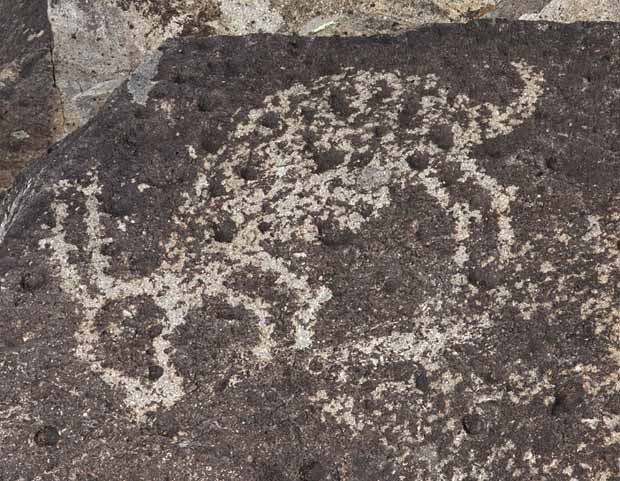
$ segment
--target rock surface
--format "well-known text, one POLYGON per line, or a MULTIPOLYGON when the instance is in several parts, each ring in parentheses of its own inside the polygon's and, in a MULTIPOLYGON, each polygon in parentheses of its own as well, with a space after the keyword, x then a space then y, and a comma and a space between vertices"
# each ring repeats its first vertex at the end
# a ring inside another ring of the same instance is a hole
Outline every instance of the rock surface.
MULTIPOLYGON (((492 13, 496 4, 488 0, 382 0, 378 1, 342 0, 177 0, 103 0, 96 2, 85 0, 65 0, 61 2, 49 0, 49 14, 56 45, 54 52, 58 84, 63 94, 64 104, 65 133, 69 133, 87 122, 100 108, 110 94, 143 60, 147 52, 155 50, 163 40, 176 36, 214 34, 241 35, 259 32, 299 33, 303 35, 362 35, 397 32, 436 22, 461 22, 492 13)), ((502 12, 503 17, 516 18, 525 13, 537 13, 545 3, 540 1, 533 3, 503 2, 502 12), (507 5, 519 5, 510 11, 507 5)))
POLYGON ((520 1, 500 1, 496 2, 495 8, 494 8, 484 15, 487 18, 497 18, 518 19, 525 15, 538 13, 548 4, 550 0, 522 0, 520 1))
POLYGON ((436 22, 464 22, 483 17, 541 19, 565 21, 586 20, 618 20, 618 7, 611 1, 556 0, 546 7, 550 0, 506 0, 499 2, 487 0, 379 0, 97 0, 33 0, 29 2, 3 0, 0 7, 4 20, 0 37, 3 42, 0 78, 0 93, 3 111, 2 140, 0 167, 0 191, 6 189, 23 166, 43 152, 48 144, 84 125, 102 106, 110 94, 144 61, 152 56, 162 41, 175 36, 222 34, 240 35, 256 32, 298 33, 311 36, 342 35, 347 36, 397 32, 436 22), (15 80, 22 63, 29 69, 35 64, 32 78, 15 80), (45 17, 46 4, 50 23, 45 17))
POLYGON ((85 0, 64 0, 60 2, 49 0, 49 14, 54 33, 56 48, 54 52, 58 84, 64 99, 64 130, 66 134, 87 122, 98 110, 114 89, 165 39, 181 35, 227 34, 238 35, 260 32, 298 33, 304 35, 363 35, 398 32, 437 22, 464 22, 483 17, 537 19, 569 22, 580 20, 619 20, 619 8, 614 0, 560 0, 494 1, 486 0, 364 0, 177 0, 103 0, 96 2, 85 0))
POLYGON ((22 169, 28 162, 42 154, 55 138, 55 128, 59 123, 55 118, 62 113, 54 85, 50 51, 52 32, 48 21, 45 1, 0 0, 0 192, 0 196, 4 195, 3 190, 13 182, 14 175, 22 169))
POLYGON ((528 20, 541 20, 563 22, 568 23, 582 21, 607 21, 618 22, 620 19, 620 3, 615 0, 553 0, 546 5, 540 12, 534 13, 524 14, 521 19, 528 20))
POLYGON ((260 32, 298 32, 310 34, 321 32, 323 34, 392 31, 436 21, 449 21, 447 11, 438 7, 430 0, 419 2, 361 2, 346 0, 323 2, 310 1, 266 0, 200 0, 183 0, 174 2, 167 0, 104 0, 96 3, 86 0, 67 0, 60 2, 50 1, 49 14, 55 37, 55 62, 58 67, 58 83, 65 100, 65 132, 69 133, 87 122, 98 110, 110 94, 143 60, 147 52, 155 50, 165 39, 177 36, 215 33, 239 35, 260 32))
POLYGON ((397 37, 343 39, 270 36, 191 38, 166 43, 155 59, 115 92, 92 122, 57 145, 50 155, 30 166, 0 206, 0 479, 258 480, 617 479, 620 420, 620 314, 616 306, 620 261, 618 29, 613 26, 486 22, 425 28, 397 37))

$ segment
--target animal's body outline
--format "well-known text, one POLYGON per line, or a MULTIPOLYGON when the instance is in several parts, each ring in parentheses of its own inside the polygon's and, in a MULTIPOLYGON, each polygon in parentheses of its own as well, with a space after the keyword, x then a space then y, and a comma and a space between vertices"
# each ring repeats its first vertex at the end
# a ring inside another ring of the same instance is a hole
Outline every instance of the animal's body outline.
MULTIPOLYGON (((237 226, 242 226, 231 243, 210 242, 204 254, 223 254, 231 263, 209 263, 209 284, 200 284, 198 275, 187 276, 187 258, 182 239, 174 233, 167 242, 167 256, 151 275, 129 280, 113 278, 106 273, 110 260, 101 250, 107 239, 101 221, 102 213, 97 196, 102 190, 97 174, 90 171, 90 183, 86 188, 72 182, 61 182, 56 189, 75 188, 85 196, 87 251, 90 255, 89 277, 86 281, 69 259, 70 252, 78 248, 66 240, 63 228, 70 206, 60 201, 54 203, 56 226, 45 243, 52 246, 54 262, 60 267, 62 289, 80 303, 84 321, 76 335, 76 355, 107 383, 125 391, 127 405, 139 422, 150 410, 171 407, 184 396, 183 380, 176 372, 169 352, 172 347, 165 337, 184 322, 189 311, 201 304, 201 295, 224 296, 231 305, 241 304, 259 319, 259 339, 251 351, 261 364, 268 365, 275 349, 293 349, 307 351, 311 348, 317 312, 332 296, 327 286, 311 286, 305 276, 292 270, 283 259, 273 257, 259 245, 275 232, 280 243, 296 237, 313 243, 319 235, 308 214, 321 218, 335 218, 343 229, 361 229, 366 221, 357 210, 329 204, 329 199, 352 200, 372 205, 374 217, 390 202, 389 185, 419 182, 454 219, 456 248, 452 259, 461 268, 468 259, 467 244, 469 219, 481 216, 465 202, 452 202, 449 191, 435 178, 432 160, 443 150, 425 138, 431 126, 457 113, 465 115, 467 126, 456 122, 449 124, 455 143, 445 153, 446 161, 456 163, 465 174, 463 181, 470 181, 491 195, 493 209, 497 218, 499 263, 506 266, 514 256, 514 236, 509 216, 510 204, 515 198, 516 188, 502 185, 483 171, 471 157, 473 147, 500 135, 506 135, 531 117, 542 92, 543 76, 523 62, 512 62, 522 79, 523 88, 505 108, 489 104, 473 105, 468 97, 459 93, 449 104, 448 92, 434 75, 403 77, 397 72, 348 71, 316 80, 309 88, 300 84, 266 98, 264 106, 251 111, 246 122, 240 123, 227 144, 216 153, 205 156, 203 170, 173 221, 183 227, 183 216, 200 216, 209 211, 208 179, 205 173, 234 145, 237 150, 223 166, 224 186, 232 192, 245 182, 235 172, 256 148, 240 140, 250 131, 263 128, 267 139, 271 132, 259 122, 268 111, 287 118, 290 98, 305 98, 295 107, 312 106, 317 108, 319 145, 326 149, 339 144, 346 152, 344 162, 334 169, 317 173, 302 152, 304 126, 291 122, 285 129, 293 153, 281 165, 269 149, 278 138, 266 142, 263 168, 274 178, 272 189, 268 194, 258 190, 250 196, 233 198, 224 207, 237 226), (142 295, 151 296, 156 305, 166 312, 163 333, 152 342, 156 358, 165 369, 161 378, 149 385, 114 368, 103 367, 96 354, 97 336, 93 322, 106 301, 142 295), (432 90, 436 93, 420 97, 422 111, 413 136, 424 140, 409 144, 388 134, 375 156, 356 179, 349 175, 347 163, 353 150, 347 125, 358 116, 368 115, 365 103, 379 86, 388 85, 387 107, 380 118, 372 117, 359 135, 370 135, 378 120, 390 124, 398 122, 398 108, 407 89, 432 90), (264 299, 229 290, 224 281, 232 269, 250 267, 267 270, 285 284, 300 306, 291 321, 295 341, 292 346, 276 346, 271 337, 274 328, 269 321, 269 305, 264 299), (355 111, 349 118, 339 119, 330 111, 329 100, 330 85, 344 83, 357 92, 349 106, 355 111), (269 221, 275 225, 269 234, 262 233, 253 217, 265 201, 271 202, 283 192, 269 221), (414 173, 405 160, 412 152, 431 158, 430 167, 414 173), (324 188, 330 178, 344 179, 345 188, 330 193, 324 188), (293 186, 285 180, 292 170, 306 176, 305 182, 293 186), (309 204, 298 194, 316 188, 319 193, 309 204), (157 297, 152 294, 163 290, 169 295, 157 297), (88 283, 98 294, 88 293, 88 283)), ((413 346, 420 341, 399 333, 370 343, 390 357, 425 355, 424 347, 413 346)), ((366 348, 353 342, 350 346, 324 350, 319 355, 344 359, 345 364, 351 356, 347 349, 363 354, 366 348)), ((428 306, 421 306, 420 316, 425 317, 428 306)), ((314 398, 319 401, 323 395, 319 393, 314 398)))

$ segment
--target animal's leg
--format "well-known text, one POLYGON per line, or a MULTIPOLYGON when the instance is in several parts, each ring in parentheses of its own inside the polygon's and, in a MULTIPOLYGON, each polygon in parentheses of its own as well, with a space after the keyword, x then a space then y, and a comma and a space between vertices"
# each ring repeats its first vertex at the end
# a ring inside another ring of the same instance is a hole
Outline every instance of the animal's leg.
MULTIPOLYGON (((325 303, 331 299, 332 295, 330 289, 325 286, 311 287, 306 276, 299 275, 290 270, 283 259, 276 258, 261 249, 243 257, 240 263, 244 266, 252 266, 278 275, 277 283, 285 285, 295 296, 300 308, 295 311, 291 320, 294 334, 294 347, 299 350, 306 349, 312 345, 317 313, 325 303)), ((270 334, 272 328, 266 325, 262 329, 264 335, 270 334)), ((271 343, 264 338, 261 342, 265 345, 271 343)))
POLYGON ((170 362, 170 342, 164 337, 184 320, 188 310, 197 304, 194 285, 183 285, 181 272, 184 258, 182 248, 176 248, 175 254, 180 260, 172 264, 166 262, 151 276, 128 280, 112 277, 106 273, 111 260, 101 252, 106 241, 99 202, 96 196, 102 189, 96 174, 87 187, 71 186, 83 194, 87 213, 85 219, 87 239, 85 249, 89 257, 85 279, 76 266, 69 261, 69 254, 79 248, 66 240, 65 230, 69 206, 63 202, 56 202, 53 206, 56 222, 52 237, 45 241, 52 247, 52 258, 60 270, 60 282, 64 291, 68 293, 82 310, 83 320, 75 335, 77 345, 75 353, 77 358, 83 361, 108 384, 125 391, 125 402, 133 411, 137 419, 141 420, 148 409, 157 404, 170 406, 183 396, 183 381, 170 362), (95 326, 95 321, 106 302, 122 300, 145 295, 149 296, 167 315, 159 321, 164 324, 164 331, 153 343, 156 361, 165 368, 164 374, 155 382, 147 386, 138 378, 127 375, 115 368, 102 366, 97 350, 100 339, 95 326), (153 295, 166 290, 167 295, 159 297, 153 295), (89 293, 89 285, 93 288, 94 294, 89 293))
POLYGON ((463 96, 458 96, 455 103, 450 109, 454 113, 464 113, 468 122, 464 125, 457 123, 451 128, 455 138, 454 146, 449 153, 449 160, 458 164, 464 173, 463 181, 469 180, 489 194, 491 205, 497 218, 499 232, 498 239, 499 263, 505 263, 516 255, 512 249, 515 239, 510 216, 510 205, 515 199, 517 191, 516 186, 503 186, 497 180, 486 173, 471 156, 471 150, 473 146, 481 144, 486 140, 509 134, 518 126, 524 123, 535 111, 537 102, 543 90, 543 76, 534 72, 533 68, 524 63, 511 64, 517 69, 523 82, 523 88, 517 98, 507 106, 501 107, 488 103, 477 106, 471 106, 469 100, 463 96), (481 110, 486 110, 489 114, 488 119, 481 119, 481 110))

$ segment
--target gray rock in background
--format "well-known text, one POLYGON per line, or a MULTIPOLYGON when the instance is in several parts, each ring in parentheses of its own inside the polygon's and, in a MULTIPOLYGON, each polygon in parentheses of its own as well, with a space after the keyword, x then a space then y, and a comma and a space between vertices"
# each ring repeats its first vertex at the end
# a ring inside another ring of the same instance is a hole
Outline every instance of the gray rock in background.
POLYGON ((531 13, 520 17, 525 20, 537 20, 554 21, 567 23, 581 21, 610 21, 617 22, 620 18, 620 3, 616 0, 553 0, 537 13, 531 13))
POLYGON ((502 18, 517 19, 526 14, 537 14, 544 6, 550 2, 550 0, 532 0, 510 1, 504 0, 495 2, 496 6, 485 15, 486 18, 502 18))
POLYGON ((49 19, 52 26, 54 38, 54 56, 57 83, 63 95, 64 105, 65 135, 87 122, 99 109, 113 90, 119 86, 133 70, 141 64, 147 52, 154 50, 166 39, 179 33, 179 27, 172 19, 168 21, 163 17, 151 16, 144 10, 138 10, 133 3, 126 5, 114 0, 73 0, 49 1, 49 19))

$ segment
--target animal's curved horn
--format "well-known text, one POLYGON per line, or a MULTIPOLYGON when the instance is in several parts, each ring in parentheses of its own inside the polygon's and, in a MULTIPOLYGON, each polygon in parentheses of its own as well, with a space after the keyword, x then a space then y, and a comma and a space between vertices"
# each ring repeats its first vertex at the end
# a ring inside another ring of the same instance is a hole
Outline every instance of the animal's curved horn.
POLYGON ((544 78, 541 73, 535 71, 533 67, 522 61, 511 63, 519 73, 523 83, 523 88, 518 97, 506 106, 500 106, 490 103, 482 104, 489 113, 489 118, 485 120, 486 125, 485 132, 487 138, 494 138, 500 135, 505 135, 511 132, 516 127, 522 124, 534 113, 537 101, 543 91, 543 86, 544 78))

